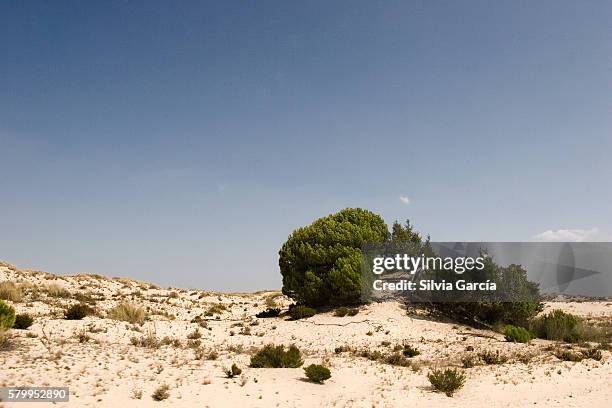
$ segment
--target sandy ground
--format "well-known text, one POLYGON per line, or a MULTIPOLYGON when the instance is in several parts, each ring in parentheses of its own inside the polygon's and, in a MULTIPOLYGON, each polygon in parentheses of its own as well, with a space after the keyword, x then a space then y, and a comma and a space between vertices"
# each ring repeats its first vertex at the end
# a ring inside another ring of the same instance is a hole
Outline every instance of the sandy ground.
MULTIPOLYGON (((561 361, 552 354, 549 341, 535 340, 527 344, 507 343, 499 333, 431 319, 426 316, 407 312, 401 304, 394 302, 377 303, 362 307, 355 317, 335 317, 332 312, 319 314, 307 320, 290 321, 285 317, 258 319, 254 315, 274 303, 285 308, 291 302, 276 291, 227 295, 196 290, 162 289, 144 282, 87 275, 59 276, 38 272, 19 270, 7 264, 0 265, 0 281, 10 280, 23 286, 26 296, 19 302, 9 302, 20 313, 31 313, 36 321, 28 330, 11 330, 11 348, 0 352, 0 386, 69 386, 71 394, 69 403, 57 403, 53 406, 148 407, 178 406, 183 407, 468 407, 608 407, 612 393, 612 357, 610 351, 604 351, 602 361, 587 359, 580 362, 561 361), (258 348, 269 343, 299 346, 306 364, 323 363, 330 367, 333 377, 322 385, 307 382, 302 368, 282 369, 249 368, 250 355, 258 348), (466 385, 451 398, 432 391, 426 374, 434 367, 461 367, 461 357, 486 350, 499 350, 510 358, 502 365, 480 365, 466 370, 466 385), (337 347, 346 346, 389 353, 394 345, 408 343, 418 348, 422 353, 411 359, 411 367, 398 367, 367 359, 350 352, 335 353, 337 347), (122 302, 131 302, 149 310, 148 319, 141 326, 107 318, 107 311, 122 302), (72 321, 61 318, 65 307, 76 302, 77 295, 95 305, 96 315, 72 321), (165 340, 168 344, 150 348, 131 344, 134 340, 148 335, 165 340), (49 285, 58 285, 70 291, 68 297, 51 297, 43 289, 49 285), (169 386, 169 398, 158 402, 150 396, 162 383, 169 386), (244 371, 241 376, 228 380, 223 371, 234 362, 244 371), (227 308, 206 317, 207 310, 220 305, 227 308), (187 339, 197 328, 201 338, 187 339), (208 359, 212 350, 219 354, 215 360, 208 359), (199 315, 204 323, 191 322, 199 315)), ((584 316, 612 319, 612 302, 559 303, 546 304, 547 310, 557 308, 584 316)), ((4 407, 43 407, 49 403, 5 403, 4 407)))

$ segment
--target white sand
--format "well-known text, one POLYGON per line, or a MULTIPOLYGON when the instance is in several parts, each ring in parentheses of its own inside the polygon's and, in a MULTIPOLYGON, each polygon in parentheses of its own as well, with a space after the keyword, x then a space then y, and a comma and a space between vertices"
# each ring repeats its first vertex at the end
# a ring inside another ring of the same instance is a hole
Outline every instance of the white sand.
MULTIPOLYGON (((48 297, 42 290, 35 302, 27 295, 20 303, 11 303, 19 313, 29 313, 35 316, 35 324, 27 330, 12 330, 13 350, 0 351, 0 386, 69 386, 71 391, 70 402, 53 406, 140 407, 150 406, 213 407, 430 407, 434 406, 465 407, 608 407, 612 393, 612 355, 606 350, 602 361, 563 362, 544 349, 553 343, 537 339, 528 344, 507 343, 501 334, 432 320, 424 316, 409 315, 400 304, 393 302, 370 304, 353 317, 336 317, 331 313, 320 314, 304 321, 288 321, 284 318, 256 319, 254 314, 266 308, 265 297, 279 293, 222 294, 191 290, 152 289, 147 283, 90 276, 66 277, 20 270, 0 265, 0 279, 38 287, 57 283, 75 294, 88 292, 103 297, 95 306, 99 316, 72 321, 62 319, 62 310, 77 300, 48 297), (268 343, 297 345, 304 354, 305 365, 324 362, 332 370, 332 378, 322 385, 306 382, 303 369, 257 369, 248 367, 252 350, 268 343), (451 398, 431 390, 427 375, 432 367, 462 366, 460 360, 470 345, 475 353, 485 350, 498 350, 512 357, 506 364, 466 368, 467 383, 451 398), (413 367, 396 367, 346 353, 336 354, 334 348, 346 345, 389 353, 392 346, 405 342, 417 347, 422 353, 413 359, 413 367), (106 312, 122 301, 128 301, 173 315, 174 319, 154 313, 141 327, 105 318, 106 312), (209 329, 200 328, 202 349, 219 353, 218 360, 196 360, 194 349, 188 346, 187 335, 200 326, 190 320, 220 302, 229 308, 217 319, 207 316, 209 329), (148 333, 180 339, 181 346, 167 345, 151 349, 132 345, 129 340, 148 333), (150 395, 162 384, 169 385, 170 398, 160 402, 154 401, 150 395), (225 378, 223 369, 235 362, 244 373, 235 379, 225 378), (518 356, 527 354, 535 356, 527 364, 517 361, 518 356), (240 334, 242 328, 235 324, 250 328, 251 335, 240 334), (91 339, 81 344, 78 337, 81 332, 91 339), (142 399, 133 398, 140 390, 142 399)), ((612 319, 612 304, 604 302, 546 304, 547 309, 560 308, 581 315, 612 319)), ((44 407, 41 403, 2 403, 14 407, 44 407)), ((290 304, 289 299, 279 296, 274 300, 284 307, 290 304)))

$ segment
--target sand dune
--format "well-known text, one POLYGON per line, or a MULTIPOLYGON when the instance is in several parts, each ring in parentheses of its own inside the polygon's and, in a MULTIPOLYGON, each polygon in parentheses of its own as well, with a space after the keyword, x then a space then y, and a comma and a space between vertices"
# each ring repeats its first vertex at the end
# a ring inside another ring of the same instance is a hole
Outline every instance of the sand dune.
MULTIPOLYGON (((603 360, 561 361, 551 352, 553 342, 538 339, 526 344, 507 343, 502 334, 487 330, 479 330, 450 322, 437 321, 422 313, 407 310, 402 304, 395 302, 375 303, 362 307, 356 316, 337 317, 331 312, 319 314, 307 320, 290 321, 285 317, 258 319, 254 314, 274 304, 285 308, 292 302, 276 291, 241 294, 212 293, 198 290, 164 289, 145 282, 88 275, 58 276, 40 272, 20 270, 7 264, 0 265, 0 281, 12 281, 21 286, 25 296, 18 302, 9 302, 18 312, 34 315, 35 323, 28 330, 12 330, 9 348, 0 352, 0 385, 5 386, 70 386, 70 401, 55 406, 143 407, 147 406, 222 407, 392 407, 400 406, 585 407, 608 407, 612 388, 611 351, 603 351, 603 360), (332 377, 322 385, 306 381, 302 368, 249 368, 250 355, 257 349, 269 343, 299 346, 306 364, 323 363, 331 369, 332 377), (462 366, 462 358, 487 350, 497 351, 509 358, 505 364, 481 365, 466 369, 467 383, 452 398, 432 391, 426 374, 434 367, 462 366), (397 344, 411 344, 422 353, 410 359, 410 367, 394 366, 359 356, 359 349, 390 353, 397 344), (145 309, 148 317, 142 324, 109 319, 108 312, 120 303, 129 303, 145 309), (97 313, 80 320, 65 320, 62 313, 66 307, 80 301, 89 303, 97 313), (224 369, 234 363, 242 369, 242 375, 231 379, 225 377, 224 369), (152 399, 153 392, 165 383, 170 397, 161 401, 152 399)), ((582 316, 591 316, 598 319, 612 319, 612 302, 559 303, 547 303, 546 309, 560 308, 582 316)), ((9 403, 4 406, 45 406, 38 403, 9 403)))

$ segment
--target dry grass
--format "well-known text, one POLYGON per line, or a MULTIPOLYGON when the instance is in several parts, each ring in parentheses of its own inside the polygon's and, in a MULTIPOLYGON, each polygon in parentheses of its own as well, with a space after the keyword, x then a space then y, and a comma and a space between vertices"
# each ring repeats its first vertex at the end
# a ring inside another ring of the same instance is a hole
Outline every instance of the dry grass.
POLYGON ((0 299, 7 300, 14 302, 20 302, 23 297, 23 293, 21 289, 14 283, 10 281, 4 281, 0 283, 0 299))
POLYGON ((109 311, 108 316, 112 319, 116 320, 125 321, 134 324, 143 324, 147 317, 145 310, 143 308, 130 303, 122 303, 117 306, 109 311))
POLYGON ((47 294, 48 296, 58 298, 70 298, 72 294, 68 290, 61 286, 57 284, 51 284, 46 286, 44 290, 47 294))

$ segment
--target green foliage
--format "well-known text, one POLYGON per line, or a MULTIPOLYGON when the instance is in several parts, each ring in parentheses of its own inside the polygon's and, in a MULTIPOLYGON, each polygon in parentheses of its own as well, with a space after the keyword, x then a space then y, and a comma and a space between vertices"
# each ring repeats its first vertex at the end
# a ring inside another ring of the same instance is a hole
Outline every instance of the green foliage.
POLYGON ((227 378, 233 378, 241 374, 242 373, 242 369, 240 369, 234 362, 231 367, 231 368, 226 369, 225 372, 227 378))
POLYGON ((92 309, 88 306, 84 304, 76 304, 69 307, 65 312, 65 316, 64 316, 66 320, 80 320, 89 315, 93 313, 92 309))
POLYGON ((312 308, 305 306, 301 305, 299 305, 291 308, 289 312, 290 315, 292 320, 297 320, 311 317, 315 315, 316 314, 316 310, 312 308))
POLYGON ((348 312, 348 316, 352 316, 350 317, 357 315, 359 313, 359 309, 357 308, 349 308, 348 312))
POLYGON ((16 319, 15 313, 15 309, 0 299, 0 328, 9 329, 13 327, 16 319))
POLYGON ((14 324, 13 328, 18 329, 24 330, 31 326, 33 323, 33 318, 28 314, 20 314, 16 315, 14 324))
POLYGON ((335 310, 334 315, 337 317, 342 317, 346 316, 349 312, 349 308, 345 307, 340 307, 335 310))
POLYGON ((531 340, 531 335, 528 330, 522 327, 518 327, 511 325, 505 325, 504 331, 505 339, 510 342, 526 343, 531 340))
POLYGON ((329 369, 321 365, 312 364, 305 368, 304 367, 305 374, 308 379, 313 382, 322 384, 327 379, 331 378, 331 373, 329 369))
POLYGON ((554 310, 546 314, 535 319, 531 323, 531 330, 535 335, 537 337, 550 340, 560 340, 568 342, 576 342, 580 340, 580 334, 578 330, 579 326, 579 319, 573 315, 560 310, 554 310))
POLYGON ((335 214, 318 219, 308 226, 299 228, 292 233, 279 251, 279 264, 283 280, 283 293, 301 304, 314 307, 326 305, 337 305, 354 304, 360 300, 362 287, 361 268, 362 259, 361 248, 366 243, 380 243, 386 240, 388 233, 386 225, 381 217, 369 211, 356 208, 347 208, 335 214))
MULTIPOLYGON (((485 323, 490 325, 505 323, 520 326, 527 326, 530 319, 537 315, 543 308, 538 284, 528 280, 526 271, 522 266, 513 264, 506 267, 502 267, 494 263, 490 257, 485 256, 483 270, 474 269, 459 275, 452 271, 436 271, 436 279, 451 282, 461 279, 471 282, 483 282, 488 281, 496 283, 497 293, 504 293, 504 301, 493 301, 489 299, 459 302, 446 302, 442 300, 433 304, 433 308, 452 318, 463 321, 468 324, 475 323, 485 323)), ((458 296, 455 292, 450 296, 458 296)))
POLYGON ((403 347, 402 354, 406 357, 412 357, 416 356, 420 354, 420 351, 416 348, 410 345, 405 344, 403 347))
POLYGON ((475 355, 471 354, 466 354, 468 355, 464 355, 461 359, 462 364, 464 368, 471 368, 477 365, 478 361, 478 359, 475 355))
POLYGON ((397 220, 393 223, 390 236, 390 241, 396 243, 409 243, 414 244, 420 246, 422 242, 422 238, 418 232, 414 231, 413 227, 407 219, 405 224, 403 227, 397 220))
POLYGON ((457 369, 445 369, 444 371, 436 369, 434 369, 428 374, 428 378, 434 390, 444 392, 449 398, 453 395, 455 391, 463 387, 465 380, 465 375, 457 369))
POLYGON ((251 358, 250 366, 254 368, 295 368, 300 367, 303 363, 300 351, 297 347, 293 345, 289 346, 287 352, 282 345, 275 346, 270 344, 265 346, 254 355, 251 358))

